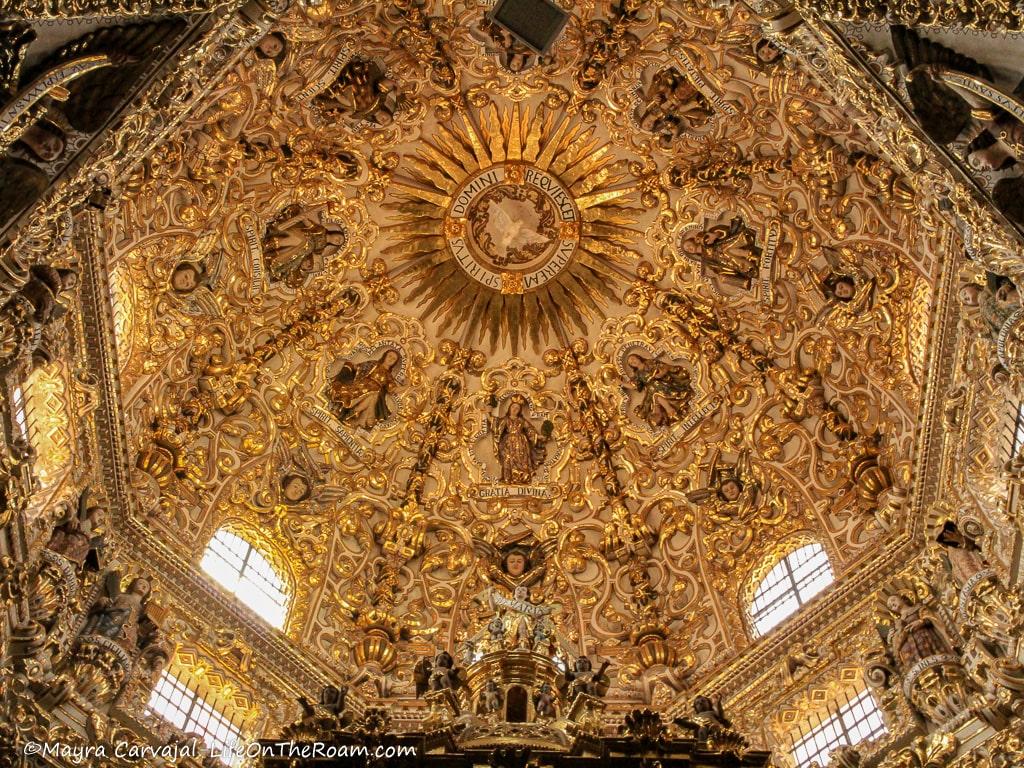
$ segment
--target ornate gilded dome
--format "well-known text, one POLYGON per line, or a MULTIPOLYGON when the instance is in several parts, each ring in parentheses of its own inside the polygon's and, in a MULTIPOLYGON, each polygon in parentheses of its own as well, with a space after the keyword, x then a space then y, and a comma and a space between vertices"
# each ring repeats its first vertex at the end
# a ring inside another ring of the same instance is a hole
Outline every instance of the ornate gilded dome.
MULTIPOLYGON (((360 713, 385 706, 406 731, 452 725, 459 702, 422 697, 459 682, 475 708, 518 687, 589 697, 565 723, 507 734, 509 742, 564 751, 571 729, 655 728, 637 708, 680 717, 696 692, 750 705, 732 715, 759 747, 777 745, 791 721, 763 719, 771 689, 788 691, 825 656, 840 664, 842 626, 874 631, 857 616, 922 545, 926 511, 952 481, 937 426, 953 363, 952 257, 983 242, 990 267, 1010 251, 974 192, 948 181, 923 133, 889 102, 874 109, 829 36, 767 7, 712 3, 546 3, 551 45, 523 17, 495 15, 487 3, 335 0, 247 11, 216 21, 180 66, 203 63, 203 77, 174 81, 144 108, 161 117, 132 144, 112 142, 89 178, 108 192, 63 241, 37 220, 12 242, 32 254, 53 246, 81 274, 80 318, 62 344, 94 372, 73 405, 95 424, 86 459, 100 464, 111 509, 110 542, 125 570, 152 569, 160 602, 173 617, 178 666, 220 664, 262 736, 294 720, 294 708, 270 700, 345 681, 360 713), (276 628, 216 583, 216 562, 236 556, 261 572, 276 628), (770 581, 786 571, 804 610, 786 624, 770 581)), ((1007 282, 968 288, 989 323, 1007 329, 1019 318, 1007 282)), ((25 277, 17 311, 48 320, 65 284, 25 277)), ((747 747, 699 717, 725 718, 710 702, 686 727, 739 752, 747 747)), ((516 705, 523 718, 571 708, 538 695, 516 705)), ((474 720, 464 743, 483 750, 496 735, 474 720)), ((1004 329, 1000 360, 1008 364, 1018 337, 1004 329)), ((84 469, 52 491, 54 501, 86 477, 84 469)), ((895 78, 893 66, 872 60, 879 78, 895 78)))

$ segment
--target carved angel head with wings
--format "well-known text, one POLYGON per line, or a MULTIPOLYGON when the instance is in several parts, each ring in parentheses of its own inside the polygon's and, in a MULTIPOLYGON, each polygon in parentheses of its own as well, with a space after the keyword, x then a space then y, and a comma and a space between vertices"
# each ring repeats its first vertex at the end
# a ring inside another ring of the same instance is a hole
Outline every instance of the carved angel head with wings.
POLYGON ((718 523, 730 523, 738 521, 751 521, 771 508, 762 504, 766 488, 765 479, 762 473, 751 461, 748 451, 742 451, 734 464, 721 464, 721 455, 716 454, 708 471, 707 486, 687 492, 687 499, 698 506, 707 518, 718 523))
POLYGON ((540 580, 546 572, 546 563, 558 542, 552 538, 530 544, 521 540, 498 546, 481 539, 474 539, 474 546, 488 579, 512 591, 521 586, 528 587, 540 580))

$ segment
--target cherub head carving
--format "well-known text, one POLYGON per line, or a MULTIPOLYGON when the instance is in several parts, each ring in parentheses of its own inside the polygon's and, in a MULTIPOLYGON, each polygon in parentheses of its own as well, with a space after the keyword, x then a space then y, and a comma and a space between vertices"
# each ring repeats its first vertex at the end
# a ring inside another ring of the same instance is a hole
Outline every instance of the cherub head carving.
POLYGON ((528 555, 526 551, 518 547, 512 549, 505 554, 502 563, 503 570, 513 578, 519 578, 530 569, 530 563, 528 555))

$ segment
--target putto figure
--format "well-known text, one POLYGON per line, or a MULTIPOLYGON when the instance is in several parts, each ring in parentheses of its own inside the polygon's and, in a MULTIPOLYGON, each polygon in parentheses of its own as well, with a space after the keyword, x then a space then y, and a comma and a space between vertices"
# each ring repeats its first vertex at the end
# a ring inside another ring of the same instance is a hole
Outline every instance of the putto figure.
POLYGON ((629 381, 635 391, 641 395, 641 399, 634 409, 634 413, 641 419, 652 427, 665 427, 683 420, 688 412, 690 403, 694 395, 689 372, 682 366, 644 357, 633 352, 626 357, 625 365, 629 381))
POLYGON ((704 126, 713 118, 714 112, 707 99, 688 78, 673 67, 657 71, 644 93, 643 99, 634 112, 634 116, 641 129, 654 135, 659 145, 666 148, 687 132, 704 126))
POLYGON ((398 385, 395 376, 395 369, 402 359, 398 350, 388 349, 377 359, 355 364, 346 360, 328 385, 327 396, 331 404, 331 408, 340 421, 351 426, 369 431, 390 417, 396 407, 393 394, 398 385))
POLYGON ((550 438, 553 430, 552 421, 544 420, 539 434, 525 413, 528 403, 525 397, 517 394, 511 397, 504 415, 492 419, 490 427, 494 444, 495 453, 501 465, 501 482, 511 484, 525 484, 530 483, 546 458, 546 445, 550 438))
POLYGON ((687 493, 687 499, 691 502, 697 504, 711 520, 722 523, 748 520, 755 514, 761 495, 761 484, 753 473, 749 453, 745 450, 738 457, 734 466, 725 465, 719 466, 717 457, 711 467, 708 487, 694 490, 687 493))
POLYGON ((556 695, 550 683, 544 682, 534 693, 533 700, 536 717, 539 719, 551 719, 555 717, 556 713, 556 695))
POLYGON ((605 673, 612 662, 605 660, 598 669, 594 670, 590 659, 586 656, 580 656, 575 661, 571 670, 566 671, 561 681, 561 686, 567 696, 567 700, 571 700, 582 694, 602 698, 606 693, 611 684, 610 677, 605 673))
POLYGON ((413 674, 416 690, 416 697, 421 697, 429 691, 434 692, 445 690, 456 690, 465 684, 465 670, 457 666, 452 656, 447 651, 443 650, 434 655, 432 659, 428 657, 422 658, 414 667, 413 674))
POLYGON ((356 120, 364 120, 382 127, 392 124, 397 106, 397 83, 388 77, 375 62, 356 58, 345 65, 334 82, 316 97, 315 101, 323 110, 328 118, 343 116, 356 120))

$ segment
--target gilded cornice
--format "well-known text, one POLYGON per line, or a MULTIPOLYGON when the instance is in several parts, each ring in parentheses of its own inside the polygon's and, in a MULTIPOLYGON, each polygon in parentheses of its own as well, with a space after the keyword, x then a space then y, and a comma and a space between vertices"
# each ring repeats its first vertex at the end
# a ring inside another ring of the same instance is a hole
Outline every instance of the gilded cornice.
POLYGON ((119 18, 148 17, 170 14, 208 13, 237 5, 231 0, 0 0, 0 14, 7 18, 31 20, 62 20, 80 17, 97 18, 119 18))
POLYGON ((779 16, 780 21, 766 24, 766 32, 789 50, 800 56, 808 71, 856 112, 859 124, 893 163, 927 199, 937 202, 945 197, 951 204, 960 224, 967 247, 978 261, 999 274, 1022 275, 1024 264, 1020 256, 1024 241, 1024 235, 986 200, 977 184, 958 167, 947 150, 931 141, 890 88, 891 77, 883 77, 882 63, 870 64, 857 52, 834 26, 813 16, 796 23, 791 16, 779 16))
POLYGON ((253 649, 254 659, 269 676, 276 680, 280 691, 295 694, 317 690, 325 684, 337 680, 340 670, 323 662, 310 659, 274 630, 270 630, 249 611, 198 574, 194 564, 186 561, 149 535, 134 518, 136 501, 127 482, 128 464, 117 363, 117 350, 114 342, 108 278, 100 247, 102 228, 100 211, 87 209, 78 215, 76 230, 79 252, 85 272, 83 295, 88 362, 98 377, 102 393, 96 421, 104 475, 115 518, 112 532, 116 550, 135 563, 146 563, 174 603, 194 620, 200 617, 209 627, 241 630, 243 640, 253 649))

